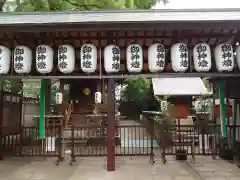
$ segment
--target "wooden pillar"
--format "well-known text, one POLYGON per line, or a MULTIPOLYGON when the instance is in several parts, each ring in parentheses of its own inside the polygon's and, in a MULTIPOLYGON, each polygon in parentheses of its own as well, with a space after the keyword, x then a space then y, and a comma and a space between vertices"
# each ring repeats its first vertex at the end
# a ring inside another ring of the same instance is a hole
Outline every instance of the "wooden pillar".
POLYGON ((115 80, 113 79, 108 79, 108 119, 107 144, 107 171, 115 171, 115 80))
MULTIPOLYGON (((61 79, 60 78, 59 84, 60 82, 59 88, 59 92, 61 92, 63 96, 63 99, 62 104, 60 104, 58 108, 59 114, 60 114, 64 115, 64 119, 60 119, 60 137, 63 137, 64 132, 64 128, 66 124, 65 119, 65 108, 66 108, 65 106, 66 102, 65 104, 64 93, 64 89, 65 81, 61 79)), ((60 145, 60 149, 59 156, 57 162, 62 162, 64 159, 64 151, 65 147, 64 143, 61 142, 63 142, 61 139, 60 145)))
MULTIPOLYGON (((0 139, 2 139, 3 135, 3 119, 4 115, 3 117, 4 100, 3 85, 4 81, 2 78, 0 81, 0 89, 1 87, 0 92, 0 139)), ((1 140, 0 145, 0 160, 3 160, 4 156, 3 152, 4 150, 3 143, 1 140)))
POLYGON ((215 139, 217 139, 216 135, 217 131, 217 126, 216 128, 217 124, 216 119, 215 108, 216 92, 215 82, 213 80, 212 82, 213 97, 212 100, 213 100, 212 107, 212 119, 214 126, 213 133, 214 131, 214 136, 212 138, 212 150, 213 154, 212 157, 215 161, 216 157, 217 150, 216 148, 216 144, 217 140, 215 139))

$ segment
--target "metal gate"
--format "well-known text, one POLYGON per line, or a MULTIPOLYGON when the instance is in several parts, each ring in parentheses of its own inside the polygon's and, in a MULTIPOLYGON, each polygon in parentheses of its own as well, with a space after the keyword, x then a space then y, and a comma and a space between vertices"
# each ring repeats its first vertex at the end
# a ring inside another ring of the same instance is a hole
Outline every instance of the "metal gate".
POLYGON ((2 145, 4 154, 10 154, 16 150, 14 149, 16 149, 20 139, 21 127, 22 107, 22 100, 21 95, 15 93, 7 92, 1 92, 2 102, 1 100, 2 105, 1 112, 2 110, 1 127, 1 133, 2 145))
MULTIPOLYGON (((116 156, 149 156, 154 163, 154 157, 162 158, 164 163, 167 155, 176 155, 185 151, 186 154, 193 157, 201 155, 204 156, 211 156, 214 158, 219 155, 222 150, 227 149, 232 151, 232 156, 237 156, 238 147, 236 138, 234 136, 240 139, 240 126, 235 126, 229 125, 228 128, 229 137, 227 142, 223 146, 220 139, 220 126, 216 125, 207 127, 209 128, 205 131, 201 131, 201 129, 194 125, 182 125, 180 126, 174 125, 166 127, 160 127, 160 125, 154 124, 151 131, 147 131, 144 125, 134 124, 136 125, 120 125, 116 127, 117 129, 115 139, 115 152, 116 156)), ((107 131, 106 127, 100 126, 72 126, 72 128, 63 130, 62 132, 61 127, 48 127, 46 137, 43 141, 38 139, 39 132, 39 128, 35 127, 21 127, 17 128, 7 127, 3 128, 2 145, 4 156, 40 156, 57 157, 59 163, 65 156, 71 156, 71 162, 75 162, 77 157, 86 156, 107 156, 107 131)))

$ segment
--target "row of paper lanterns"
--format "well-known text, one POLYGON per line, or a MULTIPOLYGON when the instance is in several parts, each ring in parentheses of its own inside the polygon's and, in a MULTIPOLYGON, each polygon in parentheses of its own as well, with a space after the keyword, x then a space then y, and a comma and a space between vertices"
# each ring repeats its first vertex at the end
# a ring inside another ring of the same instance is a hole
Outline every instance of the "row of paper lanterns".
MULTIPOLYGON (((232 71, 234 67, 234 58, 233 49, 230 44, 220 44, 215 48, 214 52, 216 67, 219 72, 228 71, 232 71)), ((212 66, 211 50, 209 45, 205 43, 199 43, 194 46, 193 51, 193 59, 195 70, 199 72, 205 72, 210 70, 212 66)), ((32 51, 26 46, 21 45, 16 47, 13 54, 14 66, 15 73, 22 74, 30 73, 33 60, 32 51)), ((173 72, 185 72, 189 66, 188 46, 183 43, 175 43, 170 49, 173 72)), ((148 66, 151 73, 164 71, 166 62, 164 45, 156 43, 149 46, 148 51, 148 66)), ((41 45, 36 48, 36 68, 39 73, 46 74, 51 72, 53 68, 54 52, 52 48, 48 45, 41 45)), ((62 73, 67 74, 74 71, 75 63, 75 49, 70 45, 61 45, 58 49, 58 68, 62 73)), ((143 68, 143 50, 140 44, 131 44, 126 49, 127 70, 130 72, 137 73, 141 72, 143 68)), ((96 71, 97 65, 97 48, 92 44, 84 44, 81 48, 80 57, 82 71, 86 73, 92 73, 96 71)), ((104 53, 104 68, 107 73, 115 73, 120 71, 120 48, 116 45, 111 45, 105 46, 104 53)), ((0 74, 7 74, 10 68, 11 52, 6 46, 0 46, 0 74)), ((240 67, 240 49, 239 45, 236 49, 237 61, 238 66, 240 67)))

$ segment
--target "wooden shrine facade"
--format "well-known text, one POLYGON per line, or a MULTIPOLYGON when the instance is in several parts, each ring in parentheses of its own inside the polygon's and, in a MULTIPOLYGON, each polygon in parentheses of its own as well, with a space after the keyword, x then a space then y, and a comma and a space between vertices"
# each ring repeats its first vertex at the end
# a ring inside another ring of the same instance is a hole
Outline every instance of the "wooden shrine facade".
POLYGON ((74 81, 81 81, 81 79, 86 79, 98 81, 103 79, 107 79, 107 100, 108 104, 107 115, 108 120, 107 151, 107 170, 115 170, 115 164, 114 140, 115 132, 115 82, 119 80, 138 75, 149 77, 192 76, 203 77, 240 77, 240 70, 236 61, 235 55, 237 55, 236 50, 240 36, 239 30, 240 24, 240 13, 239 9, 225 9, 213 10, 210 9, 206 10, 116 10, 84 12, 41 13, 17 13, 12 14, 2 13, 0 17, 0 45, 8 48, 11 52, 10 70, 3 76, 15 78, 44 79, 74 79, 74 81), (204 42, 210 46, 211 64, 209 71, 199 72, 194 68, 193 57, 193 49, 195 45, 204 42), (37 71, 36 52, 37 47, 44 44, 51 47, 53 51, 53 67, 49 73, 42 74, 37 71), (164 69, 160 72, 149 72, 149 46, 155 43, 164 45, 165 57, 164 69), (214 50, 219 44, 226 44, 231 45, 232 66, 231 70, 219 72, 217 69, 214 50), (106 72, 104 57, 104 50, 106 45, 114 44, 118 46, 120 51, 120 68, 118 72, 112 73, 106 72), (97 63, 95 72, 85 73, 81 67, 81 47, 86 44, 93 44, 96 48, 95 58, 97 63), (137 72, 130 72, 127 68, 127 47, 132 44, 138 44, 142 49, 142 69, 137 72), (60 72, 58 60, 59 60, 59 48, 63 45, 69 45, 74 53, 74 68, 72 72, 66 73, 60 72), (25 58, 33 57, 29 73, 17 73, 14 62, 16 61, 14 52, 19 45, 28 47, 28 54, 25 58), (188 66, 184 71, 174 72, 173 63, 176 60, 171 51, 172 46, 178 43, 184 43, 185 59, 188 59, 188 66))

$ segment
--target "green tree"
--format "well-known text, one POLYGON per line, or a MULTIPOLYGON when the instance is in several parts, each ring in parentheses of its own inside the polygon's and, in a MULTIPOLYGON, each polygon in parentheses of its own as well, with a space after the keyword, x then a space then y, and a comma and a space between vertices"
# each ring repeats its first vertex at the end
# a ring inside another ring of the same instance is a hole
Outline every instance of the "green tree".
POLYGON ((138 77, 130 78, 125 80, 124 83, 127 86, 122 90, 121 95, 121 99, 125 101, 134 101, 139 103, 140 104, 144 103, 149 96, 149 95, 151 91, 151 80, 146 78, 140 77, 142 76, 136 76, 138 77))
POLYGON ((67 11, 72 10, 70 11, 85 10, 89 10, 108 9, 117 9, 128 8, 145 9, 149 9, 161 1, 167 4, 167 0, 23 0, 17 7, 15 10, 16 11, 32 12, 35 11, 67 11))
POLYGON ((7 0, 0 0, 0 7, 3 12, 3 7, 5 3, 7 0))
POLYGON ((161 107, 160 106, 157 100, 153 95, 153 92, 151 79, 149 79, 139 76, 135 76, 137 77, 127 79, 124 81, 125 87, 121 92, 120 111, 125 115, 129 117, 134 118, 136 117, 139 118, 139 113, 140 115, 143 110, 151 110, 155 111, 159 109, 161 107))

